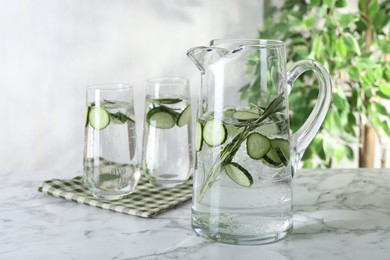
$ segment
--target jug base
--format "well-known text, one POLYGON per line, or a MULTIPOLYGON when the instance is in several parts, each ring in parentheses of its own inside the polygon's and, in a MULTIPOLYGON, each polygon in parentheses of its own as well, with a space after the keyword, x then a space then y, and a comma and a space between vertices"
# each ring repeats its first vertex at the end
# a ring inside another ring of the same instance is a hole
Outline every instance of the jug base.
POLYGON ((197 227, 193 226, 193 230, 200 236, 208 239, 214 241, 227 244, 246 245, 259 245, 273 243, 288 237, 292 232, 293 228, 292 226, 285 231, 277 233, 271 234, 265 234, 253 236, 254 235, 238 235, 215 232, 197 227))

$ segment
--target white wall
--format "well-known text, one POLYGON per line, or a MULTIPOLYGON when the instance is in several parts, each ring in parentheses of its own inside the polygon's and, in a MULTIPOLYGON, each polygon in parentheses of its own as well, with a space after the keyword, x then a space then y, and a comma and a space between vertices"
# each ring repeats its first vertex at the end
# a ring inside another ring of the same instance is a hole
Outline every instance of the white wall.
MULTIPOLYGON (((0 170, 80 170, 82 165, 85 110, 85 86, 96 83, 115 82, 126 82, 135 86, 138 117, 142 117, 145 79, 160 76, 177 76, 189 78, 193 89, 199 84, 199 74, 185 54, 190 47, 208 44, 211 39, 220 38, 251 38, 256 37, 263 13, 262 0, 115 0, 0 0, 0 166, 0 170)), ((357 162, 343 162, 339 167, 357 167, 357 162)), ((379 156, 376 156, 376 167, 379 167, 379 156)), ((390 162, 390 152, 386 155, 390 162)))
POLYGON ((190 78, 192 87, 198 84, 198 73, 185 54, 190 47, 208 44, 210 39, 227 37, 246 38, 256 37, 262 13, 262 0, 114 0, 0 0, 0 123, 0 170, 67 170, 72 171, 81 169, 83 152, 83 127, 85 116, 85 86, 94 83, 117 82, 128 82, 136 87, 137 107, 143 107, 144 83, 146 78, 161 76, 178 76, 190 78))

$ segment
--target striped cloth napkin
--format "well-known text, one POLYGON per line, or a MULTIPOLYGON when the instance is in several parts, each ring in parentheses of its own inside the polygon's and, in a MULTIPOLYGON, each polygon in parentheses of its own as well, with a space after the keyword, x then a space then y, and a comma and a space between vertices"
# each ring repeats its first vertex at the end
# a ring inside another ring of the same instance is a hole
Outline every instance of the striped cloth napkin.
POLYGON ((172 188, 157 188, 148 182, 146 178, 141 178, 137 186, 136 191, 131 194, 126 198, 114 201, 100 201, 93 197, 86 187, 83 185, 81 176, 78 176, 72 179, 55 179, 44 181, 38 189, 38 191, 49 195, 78 203, 108 210, 148 218, 156 216, 191 199, 192 195, 192 179, 182 185, 172 188))

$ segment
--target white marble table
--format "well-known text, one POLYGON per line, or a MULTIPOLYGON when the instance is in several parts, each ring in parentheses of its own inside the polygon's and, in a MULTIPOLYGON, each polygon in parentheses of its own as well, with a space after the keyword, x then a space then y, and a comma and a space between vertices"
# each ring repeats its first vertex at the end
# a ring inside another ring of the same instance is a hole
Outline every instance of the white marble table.
POLYGON ((190 224, 190 203, 161 215, 153 219, 146 219, 108 211, 79 204, 48 196, 37 192, 37 188, 42 180, 53 178, 65 178, 72 177, 78 173, 50 172, 0 172, 0 259, 225 259, 371 259, 390 259, 390 170, 354 170, 343 170, 300 171, 294 180, 294 199, 295 213, 293 234, 286 239, 273 244, 257 246, 238 246, 215 243, 193 235, 190 224))

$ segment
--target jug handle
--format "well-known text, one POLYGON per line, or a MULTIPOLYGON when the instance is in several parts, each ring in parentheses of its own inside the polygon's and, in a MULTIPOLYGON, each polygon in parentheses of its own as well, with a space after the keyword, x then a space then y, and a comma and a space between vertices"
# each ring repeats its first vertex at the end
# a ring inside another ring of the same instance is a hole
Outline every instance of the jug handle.
POLYGON ((316 104, 309 116, 300 128, 296 132, 291 135, 291 158, 292 174, 294 176, 300 160, 305 150, 315 136, 324 120, 330 105, 332 93, 332 85, 330 76, 324 67, 317 61, 310 59, 303 59, 292 64, 292 65, 287 72, 287 93, 290 94, 291 89, 295 80, 303 73, 310 70, 313 71, 319 83, 319 91, 316 104))

